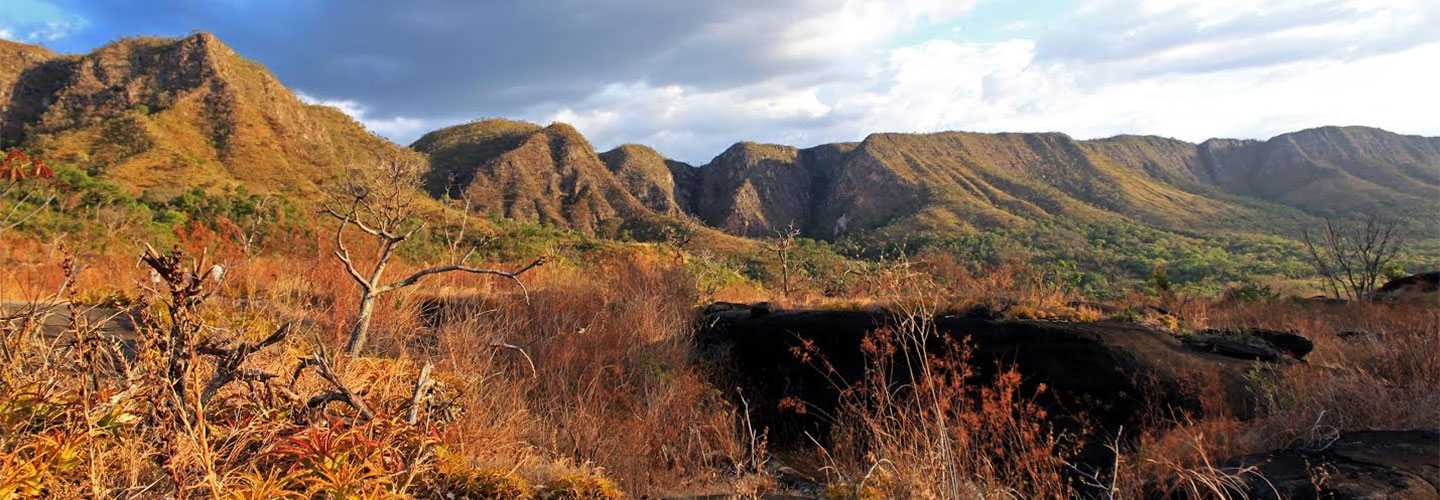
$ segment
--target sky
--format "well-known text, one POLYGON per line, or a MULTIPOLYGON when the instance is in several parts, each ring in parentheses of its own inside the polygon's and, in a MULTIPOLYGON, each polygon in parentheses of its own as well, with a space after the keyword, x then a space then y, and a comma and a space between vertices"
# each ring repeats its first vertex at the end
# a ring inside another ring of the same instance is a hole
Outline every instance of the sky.
POLYGON ((379 134, 405 145, 432 129, 487 117, 571 123, 601 151, 623 143, 644 143, 675 159, 702 164, 738 140, 803 145, 859 140, 874 132, 982 131, 1061 132, 1079 138, 1148 133, 1198 142, 1211 137, 1261 138, 1322 125, 1369 125, 1409 134, 1440 135, 1440 0, 409 0, 0 0, 0 37, 78 54, 131 35, 182 36, 194 30, 210 31, 245 57, 261 62, 307 101, 336 106, 379 134))

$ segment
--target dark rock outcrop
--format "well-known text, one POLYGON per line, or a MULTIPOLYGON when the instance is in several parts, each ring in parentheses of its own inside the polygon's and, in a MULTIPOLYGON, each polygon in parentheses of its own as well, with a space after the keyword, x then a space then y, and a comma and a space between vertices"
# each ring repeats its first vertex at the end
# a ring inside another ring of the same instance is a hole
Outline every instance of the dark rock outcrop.
POLYGON ((1386 300, 1431 297, 1435 297, 1440 291, 1440 271, 1432 271, 1399 278, 1389 281, 1376 290, 1375 296, 1380 299, 1386 300))
MULTIPOLYGON (((980 381, 993 375, 997 365, 1012 365, 1024 376, 1027 391, 1042 383, 1048 388, 1039 398, 1060 426, 1072 425, 1080 414, 1101 433, 1143 424, 1148 411, 1204 411, 1196 393, 1199 384, 1214 381, 1231 407, 1242 414, 1249 412, 1245 373, 1251 366, 1248 361, 1188 349, 1168 333, 1140 325, 1118 322, 1070 323, 1039 321, 999 320, 953 315, 935 318, 932 352, 940 352, 942 337, 968 342, 973 349, 972 364, 980 381)), ((895 324, 896 317, 881 311, 771 311, 757 315, 754 309, 728 303, 704 309, 696 342, 696 356, 724 367, 726 387, 740 387, 745 393, 757 423, 771 428, 771 440, 778 445, 804 444, 805 435, 826 436, 826 420, 814 415, 833 415, 845 385, 862 381, 868 364, 861 345, 868 332, 895 324), (816 410, 801 414, 780 410, 781 400, 795 397, 816 410), (807 362, 796 354, 802 348, 816 354, 807 362)))
POLYGON ((1255 474, 1244 475, 1248 480, 1247 498, 1258 500, 1280 499, 1295 500, 1327 499, 1340 500, 1381 499, 1440 499, 1440 433, 1433 430, 1411 430, 1407 431, 1366 431, 1342 433, 1333 443, 1320 443, 1324 447, 1319 449, 1290 448, 1226 460, 1226 468, 1255 467, 1255 474))
POLYGON ((1213 353, 1241 359, 1280 362, 1290 359, 1301 360, 1314 348, 1313 342, 1297 333, 1257 328, 1244 328, 1227 330, 1208 329, 1197 332, 1182 341, 1186 346, 1197 351, 1213 353))

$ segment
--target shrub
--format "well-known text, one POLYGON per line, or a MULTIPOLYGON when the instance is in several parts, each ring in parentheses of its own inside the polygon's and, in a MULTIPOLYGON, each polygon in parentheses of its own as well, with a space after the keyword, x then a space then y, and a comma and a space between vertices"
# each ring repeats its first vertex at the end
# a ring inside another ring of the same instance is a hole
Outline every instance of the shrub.
POLYGON ((438 473, 428 487, 431 498, 450 500, 529 500, 535 497, 535 488, 526 480, 513 472, 497 470, 470 470, 465 471, 438 473))
POLYGON ((1234 302, 1253 303, 1268 301, 1276 299, 1280 296, 1272 287, 1252 282, 1246 282, 1226 289, 1221 298, 1224 301, 1234 302))
POLYGON ((625 498, 624 493, 612 482, 606 478, 578 475, 566 475, 549 482, 545 485, 538 496, 539 500, 615 500, 625 498))

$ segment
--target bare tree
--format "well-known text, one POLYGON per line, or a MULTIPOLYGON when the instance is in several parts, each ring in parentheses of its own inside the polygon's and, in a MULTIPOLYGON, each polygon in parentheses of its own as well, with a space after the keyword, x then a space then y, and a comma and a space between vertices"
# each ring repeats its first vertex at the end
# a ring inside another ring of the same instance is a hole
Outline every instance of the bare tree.
POLYGON ((503 277, 511 280, 525 289, 518 276, 544 263, 543 257, 513 272, 470 267, 464 264, 476 252, 474 247, 450 265, 425 268, 396 281, 384 282, 385 270, 397 247, 419 232, 425 224, 416 220, 418 196, 422 170, 418 162, 404 158, 384 160, 377 168, 352 173, 343 185, 336 204, 343 204, 345 208, 327 207, 323 212, 340 221, 335 234, 336 256, 350 275, 362 288, 359 308, 346 350, 351 355, 359 355, 367 340, 375 299, 380 295, 415 284, 427 276, 454 271, 503 277), (368 272, 362 273, 344 241, 346 227, 352 227, 375 238, 378 248, 368 272))
MULTIPOLYGON (((452 173, 448 178, 446 187, 442 193, 441 202, 452 210, 442 211, 442 236, 445 242, 448 257, 453 260, 459 258, 462 245, 466 242, 470 229, 470 214, 472 203, 469 197, 462 195, 458 198, 453 198, 450 193, 459 192, 456 188, 456 176, 452 173)), ((484 246, 497 238, 492 234, 485 234, 478 243, 471 246, 484 246)))
POLYGON ((1324 279, 1329 292, 1336 297, 1359 301, 1369 299, 1386 267, 1395 257, 1402 244, 1399 221, 1380 218, 1372 214, 1359 221, 1347 222, 1338 222, 1325 217, 1323 231, 1317 236, 1308 228, 1302 232, 1302 241, 1306 248, 1311 264, 1324 279))
POLYGON ((791 278, 793 264, 791 258, 797 238, 800 234, 800 230, 792 223, 785 228, 777 231, 775 240, 769 245, 769 249, 776 254, 781 270, 781 281, 782 295, 789 296, 791 292, 791 278))

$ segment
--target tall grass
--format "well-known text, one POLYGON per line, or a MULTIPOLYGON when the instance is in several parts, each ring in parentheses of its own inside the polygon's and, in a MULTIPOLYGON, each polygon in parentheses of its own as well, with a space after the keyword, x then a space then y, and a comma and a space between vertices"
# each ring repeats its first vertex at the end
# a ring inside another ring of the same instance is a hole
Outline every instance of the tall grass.
MULTIPOLYGON (((467 277, 445 277, 383 298, 375 314, 371 358, 334 357, 333 373, 368 403, 377 418, 367 420, 339 402, 316 410, 282 392, 311 396, 334 388, 310 370, 289 384, 297 360, 340 345, 355 313, 358 290, 320 240, 252 254, 228 252, 197 237, 179 240, 192 258, 206 250, 227 263, 226 277, 193 312, 196 338, 255 343, 286 322, 296 325, 294 335, 247 358, 242 367, 282 375, 283 383, 234 382, 209 401, 176 408, 160 342, 175 317, 158 305, 170 298, 126 248, 77 256, 72 266, 55 242, 8 238, 0 254, 0 297, 47 307, 9 307, 0 331, 0 498, 443 498, 448 491, 544 498, 577 492, 642 495, 752 488, 763 473, 764 429, 755 427, 689 351, 694 308, 704 300, 695 272, 671 255, 644 245, 615 245, 527 273, 527 292, 467 277), (92 306, 129 308, 152 318, 123 342, 81 313, 92 306), (417 373, 429 362, 440 391, 414 426, 405 420, 417 373), (82 320, 45 327, 41 313, 57 307, 82 320)), ((1236 499, 1243 483, 1259 482, 1254 470, 1223 463, 1229 457, 1287 446, 1324 447, 1342 430, 1435 427, 1440 411, 1440 314, 1433 306, 1397 304, 1307 305, 1282 299, 1255 303, 1187 301, 1173 329, 1252 326, 1297 330, 1317 343, 1308 363, 1257 368, 1252 374, 1260 405, 1254 415, 1226 407, 1213 378, 1196 373, 1192 388, 1208 406, 1202 419, 1155 407, 1151 425, 1114 436, 1056 434, 1019 373, 1001 366, 997 376, 978 382, 967 346, 938 340, 926 317, 985 304, 1019 319, 1088 320, 1102 316, 1101 305, 1085 303, 1062 281, 1040 269, 1015 264, 980 272, 938 256, 865 264, 843 280, 797 290, 780 307, 887 307, 901 320, 866 337, 867 377, 847 382, 834 436, 817 454, 832 498, 1065 498, 1082 492, 1110 498, 1142 498, 1169 494, 1236 499), (1083 440, 1113 443, 1114 467, 1079 472, 1064 460, 1083 440)), ((197 392, 215 372, 210 357, 196 356, 183 384, 197 392)), ((1151 298, 1136 293, 1126 305, 1141 310, 1151 298)), ((422 262, 400 262, 397 274, 419 267, 422 262)))

